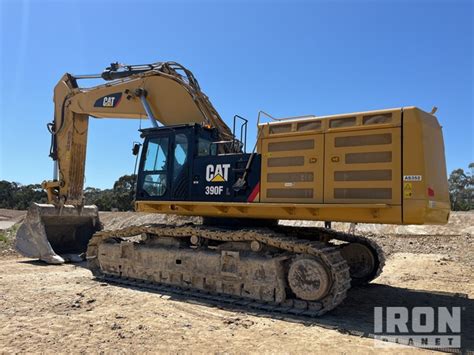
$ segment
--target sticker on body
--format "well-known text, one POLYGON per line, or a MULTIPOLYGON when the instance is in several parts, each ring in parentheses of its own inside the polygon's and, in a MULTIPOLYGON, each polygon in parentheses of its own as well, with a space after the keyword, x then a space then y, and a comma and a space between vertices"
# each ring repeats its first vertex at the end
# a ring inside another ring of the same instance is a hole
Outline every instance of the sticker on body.
POLYGON ((404 175, 403 179, 404 181, 413 182, 417 182, 422 181, 422 175, 404 175))

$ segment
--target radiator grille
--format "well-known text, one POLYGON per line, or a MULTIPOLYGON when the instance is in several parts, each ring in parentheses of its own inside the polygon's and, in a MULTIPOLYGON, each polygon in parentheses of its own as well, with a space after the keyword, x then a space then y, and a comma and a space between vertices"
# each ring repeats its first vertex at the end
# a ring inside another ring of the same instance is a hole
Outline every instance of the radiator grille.
POLYGON ((339 199, 392 199, 392 188, 334 188, 334 198, 339 199))
POLYGON ((315 140, 312 139, 308 140, 289 141, 277 142, 273 142, 268 144, 268 151, 271 152, 289 151, 314 149, 314 141, 315 140))
POLYGON ((286 189, 271 188, 267 190, 266 198, 306 198, 310 199, 313 198, 313 189, 301 189, 303 188, 286 189))
POLYGON ((389 113, 385 114, 380 114, 363 116, 363 125, 377 124, 390 123, 392 122, 392 113, 389 113))
POLYGON ((270 134, 277 134, 291 132, 291 124, 280 124, 278 125, 271 125, 269 130, 270 134))
POLYGON ((386 163, 392 161, 392 152, 388 151, 389 152, 378 152, 356 153, 349 153, 345 154, 345 163, 348 164, 376 163, 386 163))
POLYGON ((271 123, 264 131, 266 135, 260 142, 259 148, 262 155, 261 202, 281 203, 331 204, 381 204, 398 205, 402 204, 401 161, 401 112, 397 110, 385 110, 308 119, 296 119, 285 122, 271 123))
POLYGON ((349 136, 339 137, 335 138, 335 147, 341 147, 360 146, 383 145, 392 143, 392 135, 389 133, 385 134, 377 134, 367 135, 349 136))
POLYGON ((310 182, 314 180, 314 174, 311 172, 296 172, 294 173, 271 173, 267 174, 267 181, 270 182, 310 182))
POLYGON ((334 171, 334 180, 337 181, 390 181, 392 178, 392 170, 352 170, 350 171, 334 171))
POLYGON ((348 117, 344 118, 332 119, 330 122, 330 128, 335 128, 350 127, 355 125, 356 123, 356 117, 348 117))
POLYGON ((302 156, 296 156, 294 157, 281 157, 269 158, 267 164, 268 167, 278 167, 297 166, 303 166, 304 164, 304 157, 302 156))
POLYGON ((297 124, 297 131, 306 131, 317 130, 321 129, 322 126, 321 121, 310 121, 308 122, 301 122, 297 124))

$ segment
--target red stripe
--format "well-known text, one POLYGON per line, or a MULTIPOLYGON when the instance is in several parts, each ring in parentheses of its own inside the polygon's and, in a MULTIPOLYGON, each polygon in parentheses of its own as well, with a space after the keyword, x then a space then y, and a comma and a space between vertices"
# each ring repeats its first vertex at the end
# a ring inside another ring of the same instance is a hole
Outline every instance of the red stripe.
POLYGON ((249 196, 247 201, 249 202, 253 202, 257 195, 259 194, 260 190, 260 183, 257 183, 253 190, 249 196))
POLYGON ((120 95, 119 99, 115 104, 113 107, 119 106, 118 105, 121 101, 123 95, 120 95))

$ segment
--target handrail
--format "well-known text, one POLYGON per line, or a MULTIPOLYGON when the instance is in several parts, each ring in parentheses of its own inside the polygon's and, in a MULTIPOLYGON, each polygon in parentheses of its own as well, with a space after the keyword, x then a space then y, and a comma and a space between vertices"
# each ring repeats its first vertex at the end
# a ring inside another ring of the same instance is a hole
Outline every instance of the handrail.
POLYGON ((237 141, 235 129, 236 129, 236 120, 237 118, 243 121, 243 122, 240 128, 240 142, 243 146, 243 151, 246 152, 247 131, 248 120, 243 117, 239 115, 234 115, 233 122, 233 131, 232 129, 233 136, 235 141, 237 141))

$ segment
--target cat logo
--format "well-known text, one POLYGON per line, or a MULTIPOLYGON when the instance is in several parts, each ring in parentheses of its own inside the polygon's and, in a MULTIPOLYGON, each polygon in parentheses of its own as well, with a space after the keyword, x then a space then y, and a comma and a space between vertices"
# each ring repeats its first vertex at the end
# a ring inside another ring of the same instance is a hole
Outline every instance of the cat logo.
POLYGON ((209 182, 224 182, 228 181, 228 174, 230 166, 230 164, 219 164, 213 165, 211 164, 206 166, 206 181, 209 182))
POLYGON ((115 97, 104 97, 103 100, 103 105, 101 106, 106 107, 114 107, 114 103, 115 97))
POLYGON ((117 106, 120 102, 121 101, 122 93, 114 93, 98 98, 95 102, 94 107, 105 108, 113 108, 117 106))

